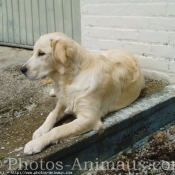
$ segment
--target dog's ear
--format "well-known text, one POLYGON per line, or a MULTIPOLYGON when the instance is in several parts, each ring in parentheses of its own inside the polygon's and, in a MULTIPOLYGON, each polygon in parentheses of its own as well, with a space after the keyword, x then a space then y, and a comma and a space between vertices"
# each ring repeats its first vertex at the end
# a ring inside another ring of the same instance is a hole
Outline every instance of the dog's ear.
POLYGON ((66 39, 57 39, 59 40, 55 40, 51 41, 51 46, 53 49, 52 48, 53 54, 53 59, 56 61, 61 63, 62 65, 66 67, 70 61, 73 56, 74 50, 74 48, 72 46, 71 41, 70 41, 66 39))

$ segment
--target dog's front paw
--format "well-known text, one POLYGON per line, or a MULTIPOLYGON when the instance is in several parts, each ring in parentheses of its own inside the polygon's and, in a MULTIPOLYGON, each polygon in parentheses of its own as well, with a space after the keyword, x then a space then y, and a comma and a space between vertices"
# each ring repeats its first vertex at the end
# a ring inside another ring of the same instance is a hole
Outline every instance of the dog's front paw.
POLYGON ((29 155, 38 153, 42 151, 46 145, 40 140, 38 139, 34 140, 33 140, 29 142, 25 145, 24 152, 24 154, 29 155))
POLYGON ((46 127, 41 126, 41 127, 36 130, 33 134, 32 140, 33 139, 35 139, 40 137, 46 133, 50 131, 50 129, 46 127))

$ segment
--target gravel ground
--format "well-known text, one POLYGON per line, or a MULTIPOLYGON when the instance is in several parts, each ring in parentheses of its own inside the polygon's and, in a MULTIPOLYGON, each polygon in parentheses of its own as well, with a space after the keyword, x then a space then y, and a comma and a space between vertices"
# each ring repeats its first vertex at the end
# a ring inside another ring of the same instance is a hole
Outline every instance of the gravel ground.
MULTIPOLYGON (((175 175, 175 123, 173 123, 159 130, 159 131, 146 138, 139 143, 135 145, 135 146, 124 151, 119 153, 119 154, 108 161, 110 163, 102 166, 100 171, 93 173, 89 173, 92 175, 175 175)), ((151 80, 146 80, 146 87, 141 94, 142 97, 151 93, 156 90, 160 90, 167 84, 162 82, 151 80)))
POLYGON ((174 175, 175 173, 175 123, 161 129, 157 133, 153 133, 151 137, 149 137, 147 142, 144 142, 144 145, 139 148, 137 148, 127 149, 126 151, 122 152, 119 153, 118 156, 109 161, 110 163, 104 166, 104 170, 99 171, 94 174, 99 175, 136 175, 134 174, 141 175, 174 175))
POLYGON ((0 125, 0 159, 7 157, 9 153, 20 147, 25 145, 29 141, 30 141, 33 133, 43 122, 50 111, 54 109, 56 102, 56 98, 50 97, 48 93, 51 88, 50 85, 44 86, 43 87, 42 82, 36 81, 29 81, 20 71, 20 65, 15 66, 11 66, 8 68, 6 68, 0 76, 0 125))
MULTIPOLYGON (((43 85, 44 80, 38 81, 30 81, 21 73, 20 68, 22 64, 20 60, 10 65, 8 63, 5 69, 0 68, 0 175, 2 171, 6 172, 8 167, 8 158, 20 158, 28 162, 32 162, 33 160, 37 160, 41 157, 46 157, 54 152, 55 148, 58 150, 64 147, 68 147, 79 139, 60 141, 59 143, 59 147, 56 145, 51 146, 47 149, 42 152, 42 153, 27 157, 23 154, 23 150, 26 143, 30 141, 35 130, 39 128, 44 121, 48 115, 55 107, 57 101, 56 97, 50 97, 49 93, 53 85, 49 84, 43 85)), ((64 119, 57 124, 57 126, 71 121, 75 118, 69 115, 69 117, 64 119)), ((17 164, 13 169, 17 168, 17 164)))
MULTIPOLYGON (((8 163, 6 158, 12 155, 16 155, 18 157, 22 156, 21 153, 25 144, 30 141, 33 133, 43 122, 48 114, 55 106, 56 102, 56 98, 50 97, 48 93, 50 90, 52 85, 43 86, 42 81, 29 81, 20 71, 21 64, 21 60, 25 61, 23 58, 19 61, 14 61, 12 66, 7 64, 6 69, 3 69, 1 64, 0 85, 0 162, 6 164, 8 163)), ((154 134, 152 138, 143 148, 136 150, 132 150, 129 152, 119 154, 121 155, 114 161, 117 162, 122 156, 122 161, 131 160, 140 160, 144 158, 149 161, 152 161, 151 155, 155 154, 154 158, 159 155, 159 159, 154 160, 166 160, 171 161, 170 156, 174 154, 174 141, 173 135, 175 132, 174 125, 172 127, 158 135, 154 134), (160 156, 166 155, 167 159, 160 156), (163 153, 161 155, 160 152, 162 149, 163 153), (158 154, 156 150, 160 150, 158 154)), ((146 80, 146 87, 141 94, 141 98, 155 91, 163 89, 168 83, 152 80, 146 80)), ((24 52, 23 50, 18 49, 17 50, 12 49, 12 57, 16 52, 16 56, 20 56, 21 52, 24 56, 29 55, 28 51, 24 52)), ((116 174, 116 171, 101 171, 96 174, 116 174)), ((6 48, 1 48, 2 54, 4 49, 10 50, 6 48)), ((6 63, 5 60, 6 55, 4 55, 4 64, 6 63)), ((9 60, 11 59, 9 56, 9 60)))

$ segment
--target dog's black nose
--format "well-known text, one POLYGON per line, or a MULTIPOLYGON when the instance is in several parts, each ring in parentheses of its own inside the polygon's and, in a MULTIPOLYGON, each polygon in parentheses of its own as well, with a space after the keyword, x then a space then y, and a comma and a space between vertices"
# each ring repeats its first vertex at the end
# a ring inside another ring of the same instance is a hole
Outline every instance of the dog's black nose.
POLYGON ((24 66, 22 67, 20 68, 22 69, 20 69, 23 74, 25 74, 27 72, 27 68, 24 66))

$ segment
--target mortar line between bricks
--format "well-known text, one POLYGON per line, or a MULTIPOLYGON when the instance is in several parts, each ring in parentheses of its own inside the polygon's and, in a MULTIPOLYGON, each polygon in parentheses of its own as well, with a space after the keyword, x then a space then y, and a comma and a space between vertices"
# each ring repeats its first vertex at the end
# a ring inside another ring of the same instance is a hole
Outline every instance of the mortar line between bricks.
POLYGON ((168 16, 154 15, 147 16, 145 15, 146 16, 134 15, 127 16, 125 15, 106 15, 108 14, 104 15, 92 14, 90 15, 86 13, 83 13, 82 11, 82 18, 83 16, 94 17, 117 17, 126 18, 126 17, 130 18, 134 17, 132 18, 142 18, 146 19, 155 18, 160 18, 171 19, 175 19, 175 16, 170 15, 168 16))
POLYGON ((91 26, 87 25, 89 26, 84 26, 84 28, 89 29, 93 29, 91 28, 96 29, 109 29, 113 30, 114 28, 114 30, 125 31, 135 31, 140 30, 138 31, 153 32, 163 32, 168 33, 172 32, 175 33, 175 30, 159 30, 149 29, 145 29, 131 28, 118 28, 121 26, 106 27, 91 26))
MULTIPOLYGON (((115 3, 111 2, 106 2, 108 3, 93 3, 93 5, 112 5, 110 4, 115 5, 128 5, 135 4, 140 5, 147 5, 147 4, 151 5, 149 4, 154 5, 161 5, 159 4, 165 5, 167 3, 174 3, 172 2, 156 2, 158 3, 154 2, 153 3, 151 2, 140 2, 142 3, 139 2, 139 4, 138 3, 138 2, 132 2, 127 3, 125 2, 119 3, 121 2, 113 2, 115 3)), ((92 5, 92 3, 85 3, 82 5, 92 5)))
MULTIPOLYGON (((156 43, 152 42, 147 43, 149 42, 140 42, 137 40, 126 40, 128 39, 124 40, 126 39, 122 40, 115 38, 117 39, 103 39, 97 38, 95 39, 100 39, 100 41, 113 41, 117 43, 126 43, 124 42, 135 44, 142 44, 140 45, 144 44, 145 46, 145 44, 150 45, 151 44, 153 46, 164 46, 166 47, 171 46, 168 48, 173 48, 174 46, 174 44, 169 44, 165 46, 166 45, 160 43, 158 42, 154 42, 156 43)), ((95 37, 89 37, 87 38, 92 39, 93 38, 94 40, 95 37)))

